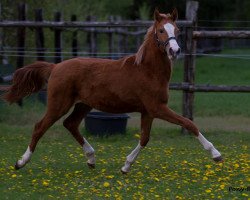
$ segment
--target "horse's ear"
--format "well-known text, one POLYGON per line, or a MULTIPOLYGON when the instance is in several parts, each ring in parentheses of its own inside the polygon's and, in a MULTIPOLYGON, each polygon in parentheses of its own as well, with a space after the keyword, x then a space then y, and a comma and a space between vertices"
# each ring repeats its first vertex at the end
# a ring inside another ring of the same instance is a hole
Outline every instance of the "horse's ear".
POLYGON ((176 8, 174 8, 174 10, 172 12, 171 17, 174 22, 178 19, 178 12, 176 8))
POLYGON ((162 18, 159 12, 158 8, 155 8, 154 15, 154 20, 160 22, 162 18))

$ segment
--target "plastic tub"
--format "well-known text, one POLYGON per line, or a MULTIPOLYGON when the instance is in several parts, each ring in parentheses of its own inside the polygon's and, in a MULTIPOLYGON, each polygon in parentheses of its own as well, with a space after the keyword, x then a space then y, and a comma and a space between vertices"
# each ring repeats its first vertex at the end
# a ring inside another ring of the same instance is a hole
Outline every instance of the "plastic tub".
POLYGON ((102 112, 90 112, 85 118, 85 129, 90 133, 97 136, 103 136, 121 133, 122 134, 126 133, 127 119, 130 117, 126 114, 114 114, 102 112))

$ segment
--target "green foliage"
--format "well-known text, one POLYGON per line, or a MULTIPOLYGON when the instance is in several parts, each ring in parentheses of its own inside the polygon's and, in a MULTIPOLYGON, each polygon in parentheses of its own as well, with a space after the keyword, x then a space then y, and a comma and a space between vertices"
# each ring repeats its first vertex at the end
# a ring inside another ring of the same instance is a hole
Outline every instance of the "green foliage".
POLYGON ((144 2, 140 8, 139 9, 139 18, 142 20, 149 20, 151 15, 150 11, 150 7, 144 2))

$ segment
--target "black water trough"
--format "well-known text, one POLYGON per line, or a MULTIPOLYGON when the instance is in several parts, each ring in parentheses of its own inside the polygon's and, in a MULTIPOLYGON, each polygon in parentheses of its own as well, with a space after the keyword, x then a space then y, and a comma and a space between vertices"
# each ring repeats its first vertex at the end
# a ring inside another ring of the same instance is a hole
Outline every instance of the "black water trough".
POLYGON ((121 133, 123 134, 126 132, 127 120, 130 117, 126 114, 114 114, 102 112, 90 112, 85 118, 85 129, 90 133, 97 136, 104 136, 121 133))

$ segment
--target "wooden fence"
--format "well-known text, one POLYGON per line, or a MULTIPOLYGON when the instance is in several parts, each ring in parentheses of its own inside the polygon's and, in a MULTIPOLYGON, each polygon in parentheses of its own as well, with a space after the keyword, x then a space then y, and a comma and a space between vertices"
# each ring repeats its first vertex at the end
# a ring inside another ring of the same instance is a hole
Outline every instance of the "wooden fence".
MULTIPOLYGON (((108 48, 111 56, 114 45, 114 33, 123 36, 121 40, 118 43, 120 49, 125 47, 124 52, 127 52, 126 45, 128 35, 138 36, 145 34, 145 30, 138 29, 135 31, 129 31, 128 28, 147 28, 154 22, 150 21, 127 21, 115 20, 112 18, 107 22, 101 22, 93 21, 94 19, 90 17, 84 22, 77 21, 77 18, 74 14, 71 18, 71 21, 66 22, 62 20, 61 14, 59 12, 55 13, 54 21, 44 21, 41 8, 35 11, 35 21, 28 21, 26 18, 26 4, 20 4, 18 8, 18 21, 12 21, 0 20, 0 28, 13 28, 17 29, 17 53, 18 55, 16 63, 17 68, 23 65, 24 61, 25 43, 25 32, 26 28, 35 28, 37 60, 43 60, 45 57, 45 48, 44 43, 45 37, 43 32, 43 28, 53 28, 55 40, 54 41, 54 50, 55 48, 54 62, 57 63, 62 61, 62 31, 68 29, 77 28, 87 33, 87 42, 89 49, 89 53, 92 57, 97 55, 97 34, 107 34, 108 38, 108 48)), ((183 101, 182 105, 183 109, 183 116, 193 120, 194 92, 250 92, 250 86, 206 85, 195 85, 195 70, 196 44, 197 40, 204 38, 209 38, 214 39, 218 38, 241 39, 250 39, 250 31, 201 31, 197 31, 197 18, 198 2, 194 1, 188 1, 186 5, 186 20, 177 20, 177 25, 183 28, 184 48, 184 74, 182 83, 174 83, 170 85, 170 89, 183 91, 183 101)), ((72 57, 78 56, 77 47, 77 32, 73 32, 72 39, 72 57)), ((0 86, 0 90, 5 90, 7 86, 0 86)), ((138 45, 142 42, 138 39, 137 43, 138 45)))

